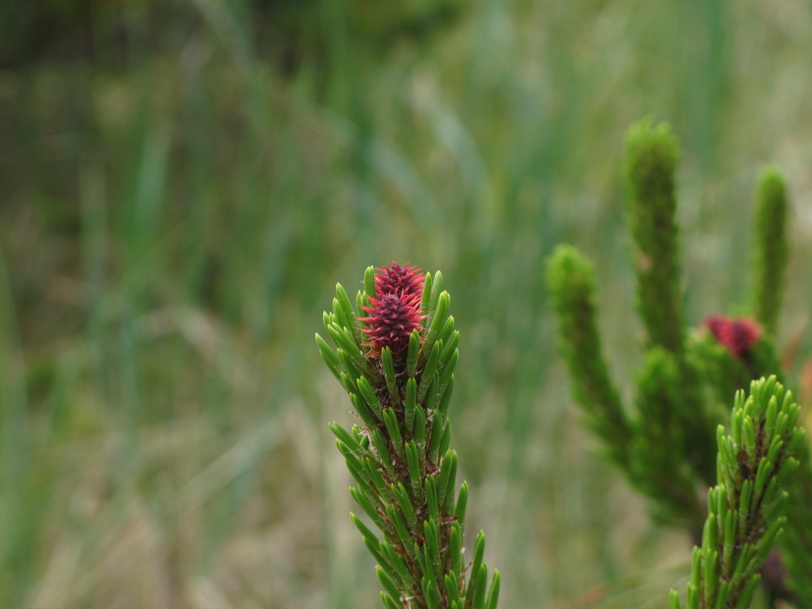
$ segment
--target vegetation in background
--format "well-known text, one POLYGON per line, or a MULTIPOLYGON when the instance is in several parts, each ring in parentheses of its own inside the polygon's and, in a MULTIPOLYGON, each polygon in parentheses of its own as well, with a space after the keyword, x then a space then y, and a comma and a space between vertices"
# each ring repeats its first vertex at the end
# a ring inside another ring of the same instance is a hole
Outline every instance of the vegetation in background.
MULTIPOLYGON (((584 445, 590 442, 572 415, 540 263, 560 241, 575 243, 594 263, 599 284, 602 347, 621 401, 631 405, 631 378, 640 361, 623 220, 619 152, 629 122, 646 115, 670 118, 687 151, 678 176, 683 275, 689 278, 683 321, 689 327, 751 294, 745 269, 750 243, 754 177, 767 159, 784 167, 793 191, 786 229, 793 239, 777 341, 793 347, 787 378, 797 378, 811 349, 803 324, 812 295, 802 262, 812 254, 807 202, 812 156, 807 72, 812 51, 810 4, 799 0, 690 3, 478 1, 435 25, 431 36, 394 35, 385 49, 348 37, 347 2, 331 2, 314 24, 325 51, 301 55, 289 70, 261 5, 215 0, 92 3, 103 15, 78 28, 64 21, 29 39, 0 70, 0 352, 1 362, 0 605, 13 607, 370 608, 380 604, 372 561, 348 518, 350 476, 329 443, 325 420, 339 419, 334 406, 344 398, 309 342, 336 279, 348 286, 371 260, 408 260, 418 266, 443 269, 466 346, 455 391, 454 444, 472 496, 465 527, 488 530, 488 560, 504 573, 500 604, 505 607, 657 607, 686 572, 691 549, 641 516, 641 501, 584 445)), ((16 18, 58 2, 3 4, 0 47, 26 31, 16 18)))

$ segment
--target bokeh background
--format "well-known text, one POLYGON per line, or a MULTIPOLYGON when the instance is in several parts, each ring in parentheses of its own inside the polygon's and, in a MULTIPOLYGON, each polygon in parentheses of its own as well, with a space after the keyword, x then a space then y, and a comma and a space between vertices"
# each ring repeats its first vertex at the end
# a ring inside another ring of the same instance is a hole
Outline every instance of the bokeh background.
POLYGON ((808 263, 812 250, 812 6, 805 0, 636 0, 561 2, 526 0, 44 0, 1 4, 0 24, 0 607, 38 609, 141 609, 378 608, 374 566, 350 520, 349 477, 327 429, 327 421, 352 422, 348 400, 321 363, 313 339, 338 280, 353 293, 367 266, 396 261, 443 272, 462 340, 452 418, 463 474, 471 485, 468 533, 487 530, 487 561, 502 571, 502 608, 663 607, 667 590, 688 575, 689 543, 680 535, 649 524, 644 506, 594 453, 568 394, 542 278, 544 259, 558 242, 573 242, 596 261, 605 346, 627 402, 639 339, 623 214, 622 149, 629 123, 646 116, 671 122, 683 145, 679 182, 689 324, 746 302, 754 184, 761 165, 776 161, 791 179, 793 259, 779 343, 798 352, 787 364, 796 372, 812 349, 805 326, 812 297, 808 263))

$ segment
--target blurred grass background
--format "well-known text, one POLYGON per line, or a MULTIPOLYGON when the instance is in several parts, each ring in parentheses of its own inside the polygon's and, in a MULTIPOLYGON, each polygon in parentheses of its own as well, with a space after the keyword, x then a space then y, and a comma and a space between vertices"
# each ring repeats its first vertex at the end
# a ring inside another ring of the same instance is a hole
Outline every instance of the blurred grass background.
POLYGON ((557 242, 572 241, 597 262, 605 343, 619 382, 635 372, 638 336, 623 221, 622 148, 628 124, 646 115, 671 122, 684 143, 679 185, 689 323, 746 300, 752 192, 759 167, 777 161, 791 178, 793 255, 781 344, 801 341, 796 370, 812 346, 803 331, 812 297, 806 261, 812 253, 812 7, 802 0, 700 0, 546 2, 523 0, 307 0, 54 0, 6 4, 0 11, 0 509, 0 608, 378 608, 374 567, 350 521, 349 478, 325 424, 351 421, 348 401, 322 364, 312 339, 338 280, 354 292, 366 266, 396 260, 443 271, 463 343, 451 420, 464 474, 472 486, 468 533, 487 530, 487 560, 503 572, 502 607, 662 607, 667 589, 688 574, 689 544, 680 536, 649 525, 643 506, 593 453, 570 402, 543 286, 542 261, 557 242))

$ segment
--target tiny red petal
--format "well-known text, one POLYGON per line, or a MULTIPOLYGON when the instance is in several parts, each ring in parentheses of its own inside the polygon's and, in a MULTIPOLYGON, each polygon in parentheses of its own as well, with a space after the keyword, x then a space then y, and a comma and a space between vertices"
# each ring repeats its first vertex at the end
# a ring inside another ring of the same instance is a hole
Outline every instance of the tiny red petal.
POLYGON ((419 268, 408 265, 401 266, 397 262, 393 261, 389 266, 376 269, 378 272, 375 277, 376 293, 378 296, 389 293, 400 292, 411 295, 422 295, 424 275, 419 268))
POLYGON ((721 338, 723 331, 723 327, 726 327, 730 322, 728 317, 721 315, 714 315, 707 318, 705 325, 710 331, 716 339, 717 341, 721 342, 721 338))
POLYGON ((709 317, 704 324, 710 331, 716 340, 721 344, 735 357, 741 359, 747 355, 752 347, 761 337, 762 331, 756 320, 745 317, 734 319, 720 315, 709 317))

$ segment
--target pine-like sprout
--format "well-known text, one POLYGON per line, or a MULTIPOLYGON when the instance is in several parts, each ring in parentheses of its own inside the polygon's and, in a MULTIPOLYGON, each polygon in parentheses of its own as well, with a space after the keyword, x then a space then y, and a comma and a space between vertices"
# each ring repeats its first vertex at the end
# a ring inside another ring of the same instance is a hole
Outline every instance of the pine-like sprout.
POLYGON ((788 246, 786 232, 786 223, 788 207, 787 190, 783 174, 776 167, 767 167, 761 173, 757 194, 757 207, 755 225, 755 241, 753 301, 755 315, 770 335, 775 335, 782 298, 788 257, 788 246))
POLYGON ((626 176, 628 191, 628 219, 630 231, 635 244, 634 258, 637 275, 637 295, 638 309, 645 326, 650 344, 674 352, 682 349, 681 279, 679 259, 679 236, 676 220, 675 170, 678 157, 678 142, 667 124, 653 125, 651 121, 644 120, 630 128, 626 144, 626 176))
POLYGON ((626 475, 632 485, 651 499, 652 512, 658 520, 684 524, 690 528, 698 527, 703 516, 696 494, 696 475, 687 460, 680 410, 683 406, 679 363, 675 356, 663 348, 656 348, 648 354, 645 365, 638 378, 637 417, 631 418, 625 411, 610 376, 601 348, 600 337, 597 331, 597 312, 593 269, 591 263, 572 246, 563 245, 556 248, 547 265, 547 280, 558 323, 561 351, 571 379, 573 395, 586 414, 585 423, 602 441, 607 455, 626 475))
POLYGON ((572 381, 572 390, 575 398, 587 414, 586 423, 604 442, 609 458, 623 468, 628 468, 630 440, 632 436, 632 429, 622 406, 619 395, 611 380, 603 354, 596 321, 597 313, 594 273, 591 263, 577 250, 571 246, 563 245, 556 248, 547 265, 547 282, 557 319, 560 339, 560 349, 572 381))
POLYGON ((468 486, 464 481, 457 492, 457 455, 450 447, 450 426, 447 414, 454 383, 454 369, 459 357, 459 334, 449 313, 450 295, 442 290, 442 274, 424 275, 418 269, 393 263, 381 269, 367 268, 363 290, 356 299, 358 313, 352 309, 342 287, 338 285, 333 314, 324 313, 325 327, 337 348, 333 350, 317 333, 316 341, 323 360, 348 393, 362 423, 348 431, 334 422, 329 425, 356 485, 350 491, 357 504, 383 534, 380 538, 358 516, 351 515, 377 565, 376 571, 383 590, 380 595, 386 609, 496 609, 500 584, 498 570, 487 585, 487 566, 482 562, 485 540, 482 532, 477 536, 471 569, 462 556, 468 486), (367 316, 356 316, 362 310, 367 316))
POLYGON ((683 437, 685 445, 680 449, 708 486, 714 483, 713 421, 708 415, 701 395, 698 374, 684 354, 683 306, 679 254, 679 232, 676 220, 676 197, 675 176, 678 157, 678 140, 666 123, 655 125, 648 119, 631 126, 626 140, 626 179, 628 191, 627 219, 635 248, 634 255, 637 291, 637 309, 646 331, 648 348, 659 347, 673 354, 677 368, 674 387, 681 395, 680 408, 671 415, 684 429, 683 437))
MULTIPOLYGON (((720 425, 717 435, 718 448, 717 467, 718 483, 708 493, 708 514, 702 537, 702 546, 694 549, 691 581, 687 584, 686 603, 687 609, 746 609, 760 579, 759 573, 786 521, 784 516, 787 494, 782 489, 799 463, 793 456, 804 440, 804 431, 797 426, 801 408, 792 401, 792 395, 773 377, 751 383, 749 398, 745 399, 743 390, 736 394, 729 435, 720 425)), ((671 609, 682 609, 678 593, 671 590, 671 609)))

